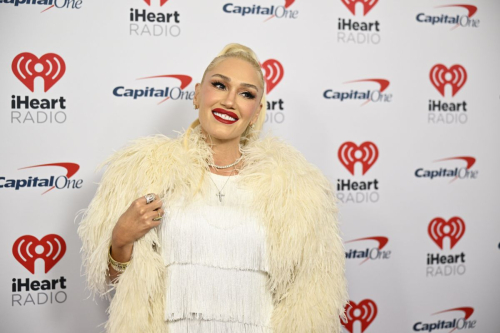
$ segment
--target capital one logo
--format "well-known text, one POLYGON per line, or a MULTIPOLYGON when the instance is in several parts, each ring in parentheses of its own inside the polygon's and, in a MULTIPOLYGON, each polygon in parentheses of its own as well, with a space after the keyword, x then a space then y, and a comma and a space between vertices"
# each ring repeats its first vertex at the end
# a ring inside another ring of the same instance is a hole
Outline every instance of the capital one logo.
POLYGON ((44 79, 44 92, 46 92, 52 88, 62 77, 65 73, 66 67, 64 60, 58 55, 54 53, 48 53, 39 58, 27 51, 16 56, 12 62, 12 70, 14 74, 30 91, 34 92, 34 82, 35 78, 40 77, 44 79))
POLYGON ((64 240, 61 236, 54 234, 50 234, 45 236, 40 240, 33 236, 29 235, 25 235, 17 239, 14 243, 12 249, 13 254, 16 260, 30 272, 35 275, 35 261, 38 259, 42 259, 45 263, 45 273, 48 273, 64 255, 66 251, 66 244, 64 240))
POLYGON ((369 11, 378 3, 378 0, 341 0, 341 1, 353 15, 355 15, 356 5, 360 2, 363 6, 363 16, 366 16, 369 11))
MULTIPOLYGON (((191 77, 187 75, 179 74, 173 75, 168 74, 164 75, 161 75, 146 77, 136 79, 139 80, 147 79, 160 78, 174 78, 180 81, 180 85, 179 87, 181 91, 185 89, 192 81, 191 77)), ((167 97, 158 103, 158 105, 170 99, 173 96, 167 96, 167 97)), ((134 93, 134 98, 136 98, 135 95, 134 93)))
POLYGON ((430 80, 433 85, 439 92, 445 98, 445 87, 448 83, 452 88, 452 97, 462 88, 465 83, 467 79, 467 73, 464 67, 457 64, 450 67, 449 69, 445 66, 441 64, 436 64, 430 71, 430 80))
POLYGON ((455 216, 451 218, 447 221, 440 217, 435 218, 429 223, 428 228, 428 233, 430 237, 437 245, 443 251, 443 241, 447 236, 450 240, 450 249, 452 249, 463 236, 466 228, 465 223, 460 217, 455 216))
POLYGON ((377 146, 373 143, 368 141, 363 143, 359 146, 352 142, 346 142, 341 145, 338 151, 338 157, 340 161, 349 172, 354 175, 355 164, 359 162, 362 166, 362 175, 364 175, 373 165, 377 160, 379 154, 377 146))
MULTIPOLYGON (((372 250, 360 264, 360 265, 371 259, 376 259, 380 258, 382 254, 381 251, 387 244, 389 240, 387 237, 381 236, 376 236, 374 237, 370 237, 360 238, 344 242, 347 243, 345 244, 349 243, 361 241, 374 241, 378 243, 378 247, 372 249, 372 250), (373 250, 375 250, 376 255, 372 255, 373 250)), ((346 258, 351 258, 348 256, 352 255, 352 250, 346 254, 346 258)), ((356 250, 353 255, 356 256, 356 250)), ((368 250, 367 248, 367 252, 368 254, 368 250)))
POLYGON ((351 333, 354 333, 353 328, 354 322, 359 321, 361 325, 361 332, 364 332, 370 325, 377 316, 377 305, 373 300, 369 299, 365 299, 357 304, 353 301, 349 301, 345 308, 346 320, 342 319, 344 327, 351 333))
POLYGON ((413 325, 413 331, 424 331, 431 332, 435 330, 448 329, 453 328, 448 333, 456 331, 468 330, 476 328, 477 320, 470 319, 474 312, 474 308, 470 307, 459 307, 436 312, 431 315, 433 316, 439 314, 447 313, 451 312, 454 313, 455 318, 451 320, 447 319, 437 319, 433 322, 425 322, 419 321, 413 325), (459 314, 455 313, 458 312, 459 314))
POLYGON ((274 59, 269 59, 261 64, 261 67, 264 72, 264 78, 266 82, 266 93, 269 94, 274 88, 282 79, 284 75, 284 69, 281 63, 274 59))

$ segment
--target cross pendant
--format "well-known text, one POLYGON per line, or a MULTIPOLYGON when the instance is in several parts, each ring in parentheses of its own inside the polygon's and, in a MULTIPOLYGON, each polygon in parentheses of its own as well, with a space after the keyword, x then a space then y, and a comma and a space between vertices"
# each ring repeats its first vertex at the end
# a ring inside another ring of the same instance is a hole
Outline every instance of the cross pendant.
POLYGON ((219 201, 222 202, 222 197, 226 196, 220 192, 217 194, 215 195, 219 197, 219 201))

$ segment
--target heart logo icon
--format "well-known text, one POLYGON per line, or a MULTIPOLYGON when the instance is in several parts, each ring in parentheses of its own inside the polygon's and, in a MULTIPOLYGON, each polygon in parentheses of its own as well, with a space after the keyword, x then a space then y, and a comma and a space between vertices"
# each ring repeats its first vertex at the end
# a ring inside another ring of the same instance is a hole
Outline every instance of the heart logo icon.
POLYGON ((452 249, 463 236, 466 228, 465 223, 461 218, 455 216, 446 221, 442 218, 438 217, 433 219, 428 226, 428 232, 431 239, 438 245, 440 249, 443 249, 443 241, 445 237, 449 237, 450 241, 450 249, 452 249))
POLYGON ((40 240, 33 236, 29 235, 25 235, 17 239, 13 245, 12 250, 14 256, 18 262, 22 264, 25 268, 33 274, 35 274, 35 261, 38 259, 43 259, 45 263, 45 273, 48 273, 64 255, 66 251, 66 244, 64 240, 61 236, 54 234, 50 234, 45 236, 40 240), (38 252, 37 249, 38 246, 42 248, 38 252))
POLYGON ((64 60, 58 55, 54 53, 48 53, 39 58, 31 53, 25 52, 16 56, 12 62, 12 70, 14 74, 30 91, 34 92, 34 79, 41 76, 44 80, 44 92, 47 92, 56 83, 61 79, 65 72, 66 68, 64 60))
POLYGON ((358 146, 352 142, 344 142, 340 147, 338 151, 338 157, 340 161, 353 176, 354 174, 354 169, 357 162, 361 163, 363 167, 362 176, 371 168, 378 158, 378 154, 379 155, 377 146, 371 142, 365 142, 358 146))
MULTIPOLYGON (((168 0, 160 0, 160 7, 164 5, 168 0)), ((145 3, 149 6, 151 6, 151 0, 144 0, 145 3)))
POLYGON ((353 333, 353 325, 355 321, 361 321, 361 332, 365 331, 373 321, 377 315, 377 306, 375 302, 369 299, 365 299, 358 304, 352 301, 351 301, 346 305, 345 310, 347 321, 342 320, 344 323, 344 327, 351 333, 353 333))
POLYGON ((341 1, 349 10, 354 16, 355 14, 355 8, 357 3, 362 3, 363 5, 363 12, 364 10, 363 16, 366 16, 369 11, 378 3, 378 0, 341 0, 341 1))
POLYGON ((467 79, 467 73, 464 67, 460 65, 452 65, 449 69, 445 66, 441 64, 436 64, 431 70, 429 75, 430 77, 430 81, 443 97, 445 97, 445 88, 446 84, 450 84, 452 87, 452 97, 462 88, 465 83, 467 79))
POLYGON ((284 75, 284 69, 281 63, 274 59, 269 59, 260 65, 264 72, 264 78, 266 82, 266 93, 269 94, 274 88, 282 79, 284 75))

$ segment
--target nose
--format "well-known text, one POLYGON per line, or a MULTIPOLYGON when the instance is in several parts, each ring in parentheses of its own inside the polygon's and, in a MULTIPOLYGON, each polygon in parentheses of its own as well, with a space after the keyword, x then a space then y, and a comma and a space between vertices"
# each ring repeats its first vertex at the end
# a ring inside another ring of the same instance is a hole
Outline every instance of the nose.
POLYGON ((221 103, 224 107, 233 109, 236 97, 237 91, 235 90, 229 90, 225 96, 224 97, 221 103))

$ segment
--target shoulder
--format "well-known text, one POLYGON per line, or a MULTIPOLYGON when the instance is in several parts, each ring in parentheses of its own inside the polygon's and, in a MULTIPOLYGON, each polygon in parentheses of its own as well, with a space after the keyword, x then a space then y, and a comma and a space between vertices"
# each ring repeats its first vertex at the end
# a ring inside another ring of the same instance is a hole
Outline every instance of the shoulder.
POLYGON ((129 142, 124 146, 113 153, 98 167, 99 169, 105 166, 112 167, 130 166, 132 164, 138 167, 144 166, 157 161, 159 157, 169 156, 171 151, 175 151, 178 146, 181 146, 179 139, 173 139, 163 135, 159 134, 135 139, 129 142))
POLYGON ((294 147, 280 138, 270 136, 255 141, 245 148, 247 163, 246 168, 250 169, 249 172, 254 173, 265 174, 273 178, 278 178, 282 179, 284 184, 289 184, 291 180, 298 180, 297 177, 304 178, 302 181, 311 182, 327 182, 319 168, 307 161, 303 154, 294 147))
POLYGON ((119 188, 129 192, 138 193, 155 193, 163 195, 174 193, 179 196, 194 192, 203 170, 200 166, 206 157, 193 143, 197 143, 195 134, 188 136, 184 133, 176 138, 170 138, 163 135, 157 135, 139 138, 131 142, 124 147, 117 151, 101 164, 99 168, 106 166, 102 182, 112 183, 115 188, 119 188))
POLYGON ((108 184, 123 192, 127 191, 136 194, 137 191, 146 193, 154 191, 148 187, 153 183, 158 183, 158 179, 162 179, 161 175, 168 174, 171 168, 167 162, 171 160, 171 156, 178 153, 174 153, 178 149, 179 152, 183 150, 175 148, 183 146, 176 139, 172 139, 162 135, 154 135, 133 140, 115 152, 99 165, 97 169, 101 169, 106 167, 101 182, 103 184, 108 184))

